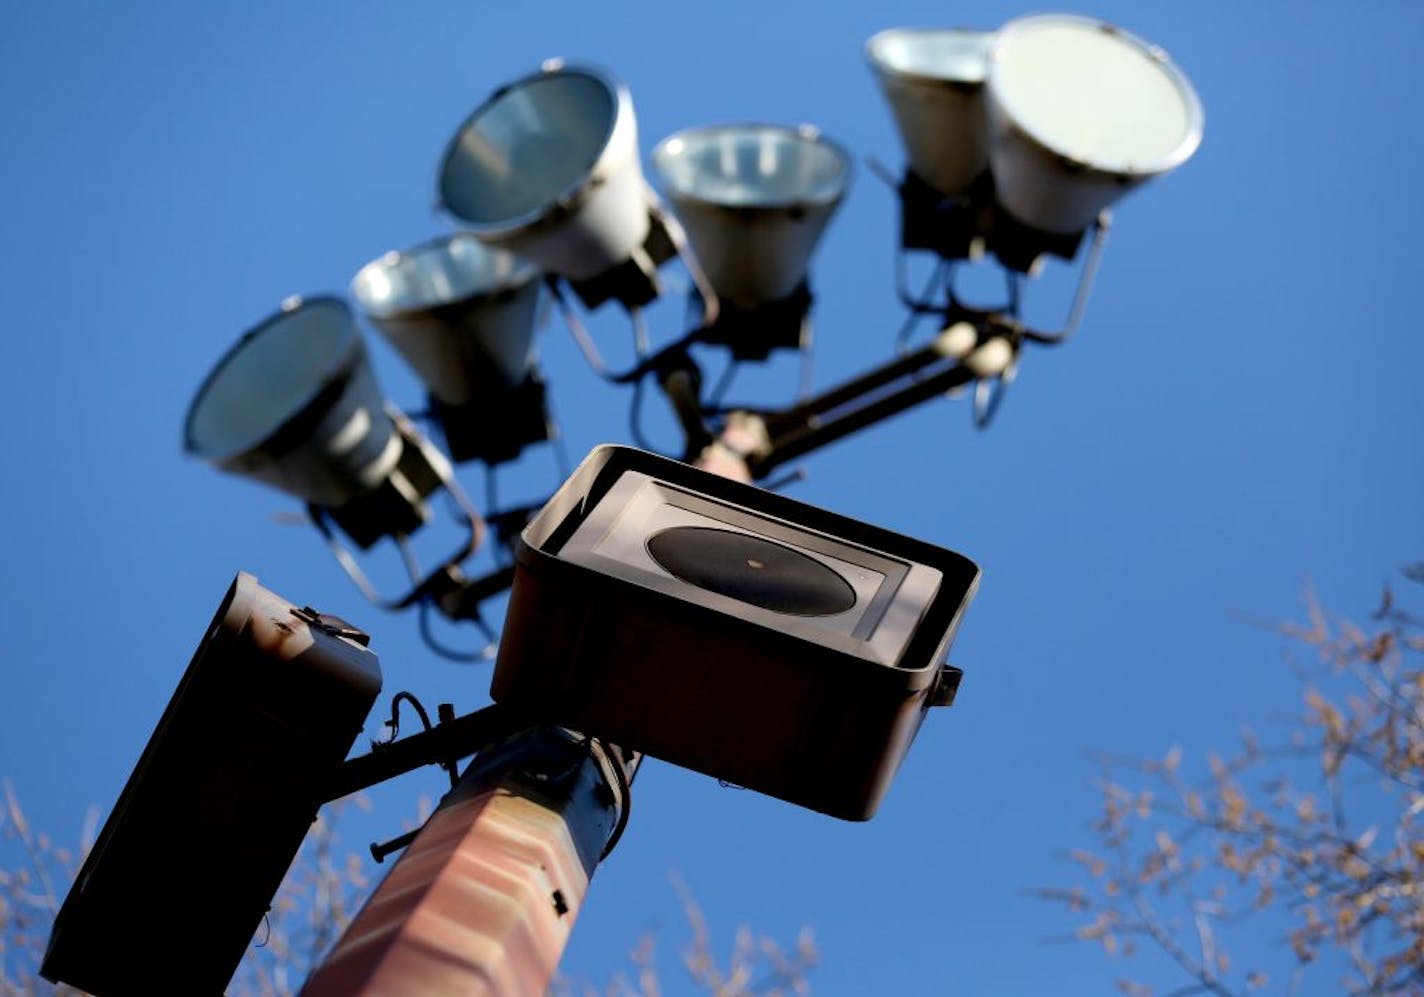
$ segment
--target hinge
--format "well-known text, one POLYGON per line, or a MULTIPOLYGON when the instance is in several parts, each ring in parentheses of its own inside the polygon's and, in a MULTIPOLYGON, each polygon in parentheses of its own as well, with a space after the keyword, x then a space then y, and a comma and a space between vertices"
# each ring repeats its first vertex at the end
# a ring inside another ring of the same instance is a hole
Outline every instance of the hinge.
POLYGON ((364 647, 369 647, 370 639, 368 634, 339 617, 322 613, 308 606, 301 609, 293 608, 291 613, 311 626, 329 635, 350 640, 364 647))

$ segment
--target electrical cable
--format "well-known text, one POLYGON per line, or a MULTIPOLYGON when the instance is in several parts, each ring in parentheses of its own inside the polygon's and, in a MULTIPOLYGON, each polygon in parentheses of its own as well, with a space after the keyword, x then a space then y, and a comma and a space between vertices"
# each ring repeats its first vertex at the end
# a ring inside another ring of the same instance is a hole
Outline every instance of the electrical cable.
POLYGON ((423 725, 424 730, 428 731, 433 728, 428 713, 416 696, 408 691, 402 690, 393 696, 391 702, 391 719, 384 724, 391 730, 391 736, 386 743, 396 740, 400 731, 399 715, 401 702, 408 702, 416 712, 423 725))
POLYGON ((735 357, 729 355, 726 366, 720 374, 707 398, 705 409, 709 411, 715 411, 720 404, 733 382, 740 363, 735 357))
POLYGON ((799 350, 801 357, 800 371, 795 398, 798 404, 803 401, 810 395, 814 370, 814 344, 810 340, 802 344, 799 350))
POLYGON ((586 329, 573 310, 556 278, 551 275, 547 277, 545 282, 565 322, 567 328, 586 361, 593 370, 602 377, 606 377, 608 373, 606 365, 586 329))
POLYGON ((374 588, 348 549, 339 541, 327 520, 325 512, 321 507, 308 503, 307 510, 309 519, 322 536, 333 556, 365 598, 374 604, 390 609, 390 604, 374 588))
POLYGON ((561 481, 566 480, 572 474, 571 465, 566 445, 561 431, 556 427, 555 433, 551 435, 551 443, 556 465, 561 481))
POLYGON ((1111 224, 1111 212, 1103 210, 1093 224, 1093 235, 1066 322, 1063 328, 1052 334, 1025 328, 1023 336, 1030 341, 1046 345, 1053 345, 1063 342, 1073 333, 1081 322, 1090 292, 1096 277, 1111 224))
POLYGON ((900 180, 894 176, 890 169, 873 156, 866 156, 866 163, 871 172, 885 183, 898 194, 900 193, 900 180))
MULTIPOLYGON (((497 481, 497 467, 487 465, 484 469, 485 507, 487 516, 494 516, 499 512, 497 481)), ((504 549, 501 544, 497 543, 492 546, 492 554, 497 565, 502 567, 506 562, 504 556, 504 549)))
POLYGON ((607 858, 619 842, 629 822, 631 807, 631 781, 628 776, 623 759, 616 757, 614 753, 616 749, 607 745, 602 745, 603 753, 608 763, 604 768, 610 770, 617 784, 617 793, 620 805, 617 819, 600 856, 600 862, 607 858))
POLYGON ((952 275, 952 269, 944 259, 938 259, 924 288, 918 297, 912 301, 903 295, 901 300, 906 303, 909 313, 896 334, 895 347, 897 355, 905 355, 908 351, 910 338, 924 316, 928 314, 941 314, 945 307, 934 304, 929 299, 935 288, 943 279, 948 298, 953 301, 952 287, 948 282, 952 275))
POLYGON ((983 379, 976 381, 973 398, 972 411, 973 423, 976 429, 982 430, 986 428, 994 417, 1001 403, 1009 381, 1002 375, 991 380, 983 379))
POLYGON ((546 417, 550 430, 549 440, 556 468, 561 482, 569 477, 571 473, 571 467, 562 428, 552 398, 546 398, 546 417))
MULTIPOLYGON (((428 713, 416 696, 408 691, 403 690, 393 697, 391 703, 391 719, 385 723, 391 732, 390 738, 382 744, 388 745, 398 739, 399 731, 399 710, 402 702, 408 702, 416 712, 426 733, 434 730, 428 713)), ((447 774, 453 790, 458 782, 458 768, 453 758, 440 763, 447 774)), ((379 860, 373 845, 373 855, 379 860)), ((381 745, 373 745, 374 749, 381 745)))
POLYGON ((409 536, 404 533, 396 534, 394 538, 402 560, 412 584, 419 586, 423 580, 418 561, 409 540, 409 536))
POLYGON ((633 332, 635 357, 639 361, 645 360, 651 351, 651 339, 645 314, 641 308, 630 308, 628 312, 633 332))
POLYGON ((640 378, 634 382, 629 412, 629 423, 630 433, 636 445, 641 449, 656 453, 658 452, 647 439, 642 430, 641 419, 645 379, 640 378))
POLYGON ((435 637, 431 623, 429 600, 421 600, 417 605, 417 616, 419 629, 422 640, 431 651, 443 659, 459 664, 481 664, 493 659, 497 650, 497 636, 479 616, 467 617, 486 637, 487 643, 481 650, 474 652, 456 650, 444 644, 435 637))

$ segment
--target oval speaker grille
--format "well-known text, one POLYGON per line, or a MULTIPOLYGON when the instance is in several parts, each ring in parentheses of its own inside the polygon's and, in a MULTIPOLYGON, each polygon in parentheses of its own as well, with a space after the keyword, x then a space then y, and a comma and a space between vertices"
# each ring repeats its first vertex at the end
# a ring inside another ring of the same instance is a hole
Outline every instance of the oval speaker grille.
POLYGON ((647 553, 664 569, 684 582, 770 611, 803 616, 826 616, 842 613, 854 607, 857 595, 849 583, 830 567, 785 545, 744 533, 706 527, 679 526, 663 530, 646 540, 647 553))

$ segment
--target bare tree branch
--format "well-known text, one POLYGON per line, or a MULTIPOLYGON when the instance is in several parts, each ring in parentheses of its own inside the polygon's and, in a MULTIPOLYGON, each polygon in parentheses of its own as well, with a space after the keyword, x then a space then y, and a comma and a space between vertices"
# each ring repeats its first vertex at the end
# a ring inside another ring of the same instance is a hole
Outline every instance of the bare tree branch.
MULTIPOLYGON (((1120 939, 1145 936, 1189 978, 1179 993, 1247 993, 1264 989, 1270 978, 1256 965, 1234 966, 1224 940, 1248 919, 1265 917, 1280 925, 1293 967, 1281 976, 1294 993, 1308 968, 1328 960, 1345 979, 1331 981, 1354 993, 1424 994, 1424 661, 1424 621, 1401 608, 1388 585, 1369 629, 1329 618, 1311 592, 1306 595, 1307 622, 1274 628, 1313 651, 1317 665, 1301 670, 1302 702, 1281 744, 1263 747, 1247 732, 1240 751, 1229 757, 1208 756, 1205 776, 1189 779, 1183 775, 1183 752, 1175 746, 1160 760, 1107 759, 1101 783, 1102 811, 1092 831, 1112 861, 1077 859, 1088 883, 1037 891, 1042 898, 1063 905, 1079 922, 1076 938, 1099 941, 1110 954, 1126 951, 1120 939)), ((1424 567, 1415 566, 1410 580, 1424 579, 1424 567)), ((1261 952, 1253 963, 1267 962, 1274 953, 1261 952)))

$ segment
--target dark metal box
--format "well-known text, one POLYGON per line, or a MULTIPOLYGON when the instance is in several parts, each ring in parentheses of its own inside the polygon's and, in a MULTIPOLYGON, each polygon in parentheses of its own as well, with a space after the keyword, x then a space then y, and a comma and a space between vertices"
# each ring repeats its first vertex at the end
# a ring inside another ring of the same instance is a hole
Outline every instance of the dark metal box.
POLYGON ((635 449, 607 446, 595 450, 525 530, 517 551, 517 570, 492 688, 494 699, 529 714, 830 815, 859 821, 871 817, 931 704, 950 700, 959 673, 942 661, 980 576, 975 564, 958 554, 635 449))
POLYGON ((46 978, 101 995, 222 994, 315 817, 326 788, 352 746, 381 688, 377 657, 363 646, 364 636, 333 620, 293 606, 244 573, 234 580, 58 914, 41 971, 46 978))

